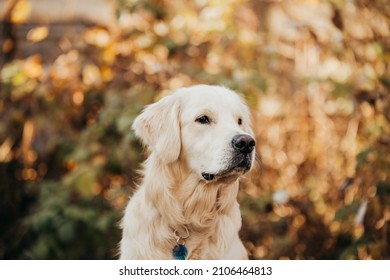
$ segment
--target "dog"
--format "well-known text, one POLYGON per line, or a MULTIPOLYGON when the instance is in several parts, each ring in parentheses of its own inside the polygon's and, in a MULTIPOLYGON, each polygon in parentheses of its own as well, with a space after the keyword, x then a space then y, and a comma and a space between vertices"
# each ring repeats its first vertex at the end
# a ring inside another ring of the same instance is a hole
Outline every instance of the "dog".
POLYGON ((184 259, 247 259, 248 255, 239 235, 241 224, 241 216, 237 199, 240 177, 251 169, 255 155, 255 143, 251 126, 249 110, 243 99, 235 92, 222 86, 197 85, 178 90, 146 108, 135 120, 132 127, 136 135, 148 149, 150 153, 144 164, 143 181, 128 203, 121 225, 122 229, 122 237, 119 248, 120 259, 151 259, 155 260, 184 259))

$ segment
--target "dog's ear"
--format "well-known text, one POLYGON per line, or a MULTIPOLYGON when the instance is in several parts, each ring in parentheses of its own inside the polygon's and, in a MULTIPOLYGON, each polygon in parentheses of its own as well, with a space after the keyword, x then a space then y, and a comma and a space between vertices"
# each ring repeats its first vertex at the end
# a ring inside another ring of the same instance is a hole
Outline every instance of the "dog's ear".
POLYGON ((144 110, 135 120, 132 127, 135 132, 136 136, 140 138, 145 145, 161 159, 164 163, 171 163, 178 159, 180 153, 181 145, 179 114, 179 103, 177 98, 173 95, 163 98, 159 101, 146 107, 144 110))

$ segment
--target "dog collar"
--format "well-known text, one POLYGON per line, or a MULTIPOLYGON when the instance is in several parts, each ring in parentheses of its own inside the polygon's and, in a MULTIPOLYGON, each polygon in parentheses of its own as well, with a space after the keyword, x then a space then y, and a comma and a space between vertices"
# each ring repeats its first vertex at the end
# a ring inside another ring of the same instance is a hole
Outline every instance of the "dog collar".
POLYGON ((185 245, 185 241, 188 237, 189 239, 189 232, 187 228, 187 227, 184 226, 184 227, 186 231, 186 236, 179 236, 178 233, 177 229, 174 230, 174 236, 176 240, 176 243, 172 250, 173 256, 175 259, 180 260, 185 260, 187 256, 187 249, 185 245))

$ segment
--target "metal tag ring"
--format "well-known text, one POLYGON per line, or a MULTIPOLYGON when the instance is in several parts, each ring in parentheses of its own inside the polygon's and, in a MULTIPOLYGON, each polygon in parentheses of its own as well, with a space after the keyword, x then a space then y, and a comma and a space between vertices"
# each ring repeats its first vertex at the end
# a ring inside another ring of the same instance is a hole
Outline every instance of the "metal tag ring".
POLYGON ((187 239, 189 236, 189 232, 187 228, 187 227, 184 226, 184 227, 186 231, 186 236, 182 237, 178 235, 178 231, 176 228, 174 231, 174 236, 177 240, 181 240, 179 239, 183 240, 187 239))
POLYGON ((184 239, 183 239, 179 237, 176 241, 176 244, 179 245, 183 245, 184 247, 185 243, 184 239))

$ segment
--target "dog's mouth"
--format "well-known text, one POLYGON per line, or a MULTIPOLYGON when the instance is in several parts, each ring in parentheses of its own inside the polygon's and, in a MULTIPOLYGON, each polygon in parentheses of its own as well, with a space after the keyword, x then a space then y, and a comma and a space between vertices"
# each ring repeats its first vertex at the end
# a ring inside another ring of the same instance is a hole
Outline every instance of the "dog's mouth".
POLYGON ((252 163, 252 158, 251 154, 245 154, 247 155, 240 154, 233 158, 230 165, 224 170, 216 173, 202 172, 202 177, 207 181, 211 181, 216 180, 222 178, 235 176, 237 177, 245 173, 250 170, 252 163))

